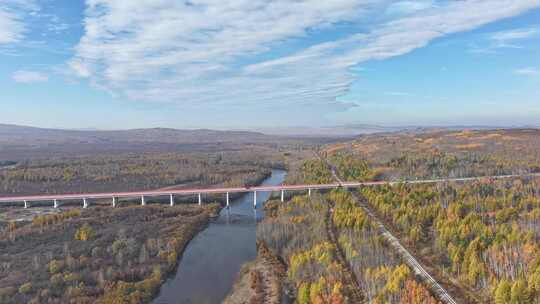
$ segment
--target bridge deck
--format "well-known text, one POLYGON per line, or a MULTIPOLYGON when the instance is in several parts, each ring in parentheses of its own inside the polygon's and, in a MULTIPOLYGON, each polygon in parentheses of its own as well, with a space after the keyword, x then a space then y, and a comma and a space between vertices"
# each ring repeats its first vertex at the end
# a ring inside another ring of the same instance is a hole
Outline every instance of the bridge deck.
POLYGON ((220 188, 186 189, 178 190, 159 190, 145 191, 123 192, 95 193, 63 194, 38 195, 22 196, 0 197, 0 203, 29 202, 59 200, 76 200, 89 199, 118 198, 136 198, 144 196, 151 197, 155 196, 178 195, 211 194, 237 193, 261 191, 269 191, 267 192, 280 191, 321 190, 330 189, 341 187, 352 188, 381 185, 412 184, 441 183, 439 182, 463 182, 490 179, 499 179, 525 177, 539 177, 540 173, 533 173, 529 174, 521 174, 511 175, 456 178, 438 179, 395 181, 350 182, 337 183, 319 184, 286 185, 268 186, 244 187, 220 188))

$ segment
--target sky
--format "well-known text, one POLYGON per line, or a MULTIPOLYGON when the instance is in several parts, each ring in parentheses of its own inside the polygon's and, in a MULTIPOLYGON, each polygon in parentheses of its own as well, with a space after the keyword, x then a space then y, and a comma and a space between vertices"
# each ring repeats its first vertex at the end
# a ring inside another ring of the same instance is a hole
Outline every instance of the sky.
POLYGON ((442 1, 330 0, 185 0, 0 0, 0 123, 59 128, 121 129, 155 127, 237 129, 310 126, 315 127, 368 124, 388 126, 420 125, 426 126, 466 125, 515 126, 540 124, 540 0, 462 0, 442 1))

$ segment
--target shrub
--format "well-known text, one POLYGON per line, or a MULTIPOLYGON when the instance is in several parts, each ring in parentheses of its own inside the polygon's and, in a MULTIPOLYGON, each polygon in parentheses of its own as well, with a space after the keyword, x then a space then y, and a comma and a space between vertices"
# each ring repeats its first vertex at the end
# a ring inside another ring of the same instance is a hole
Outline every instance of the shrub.
POLYGON ((71 286, 69 287, 68 287, 65 293, 69 298, 76 298, 82 295, 83 294, 83 290, 82 286, 71 286))
POLYGON ((19 287, 19 293, 23 294, 27 294, 31 292, 33 287, 31 283, 29 282, 27 282, 19 287))
POLYGON ((87 241, 92 239, 95 237, 95 233, 91 226, 87 223, 85 223, 82 227, 77 230, 75 234, 75 239, 78 240, 83 241, 87 241))
POLYGON ((68 272, 69 273, 65 273, 63 279, 66 283, 73 285, 75 285, 81 280, 81 276, 80 275, 76 273, 68 272))
POLYGON ((49 264, 48 269, 49 267, 49 271, 51 274, 55 274, 61 271, 63 267, 63 263, 60 261, 56 260, 52 260, 49 264))
POLYGON ((126 244, 124 239, 118 239, 113 242, 112 247, 113 254, 115 255, 122 249, 126 247, 126 244))
POLYGON ((43 226, 50 225, 64 221, 64 220, 80 216, 81 215, 81 211, 77 209, 72 209, 59 214, 47 215, 43 215, 37 216, 32 220, 32 224, 35 226, 43 226))
POLYGON ((171 251, 168 256, 167 261, 168 263, 171 268, 175 266, 178 258, 176 251, 171 251))
POLYGON ((56 274, 55 274, 50 278, 51 284, 55 287, 61 287, 63 285, 64 281, 62 274, 58 273, 56 274))

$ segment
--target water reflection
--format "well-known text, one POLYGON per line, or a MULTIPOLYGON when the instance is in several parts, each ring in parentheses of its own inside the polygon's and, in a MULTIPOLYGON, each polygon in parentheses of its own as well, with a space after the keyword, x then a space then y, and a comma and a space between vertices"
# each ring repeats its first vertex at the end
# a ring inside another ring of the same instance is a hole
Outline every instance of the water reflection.
MULTIPOLYGON (((256 257, 256 223, 264 217, 263 204, 269 197, 271 193, 257 192, 257 200, 259 209, 253 209, 253 193, 248 193, 237 199, 231 201, 230 208, 223 208, 218 218, 205 230, 197 235, 188 246, 185 251, 175 276, 163 285, 159 295, 152 303, 157 304, 183 304, 200 303, 207 304, 221 303, 231 288, 242 264, 252 260, 256 257)), ((286 172, 279 170, 273 170, 272 176, 264 181, 261 185, 277 185, 283 182, 286 172)))

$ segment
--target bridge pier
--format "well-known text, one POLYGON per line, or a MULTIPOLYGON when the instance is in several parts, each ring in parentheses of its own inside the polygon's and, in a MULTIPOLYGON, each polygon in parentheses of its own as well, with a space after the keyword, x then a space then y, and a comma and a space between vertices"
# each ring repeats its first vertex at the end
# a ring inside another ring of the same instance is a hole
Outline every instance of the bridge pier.
POLYGON ((84 209, 88 208, 88 203, 86 198, 83 198, 83 207, 84 209))
POLYGON ((173 194, 170 194, 170 206, 174 206, 175 202, 174 203, 174 198, 173 194))
MULTIPOLYGON (((324 191, 336 188, 342 188, 346 189, 377 186, 383 185, 394 186, 398 185, 435 184, 446 182, 466 182, 490 179, 509 179, 521 177, 540 177, 540 173, 531 173, 529 174, 523 174, 475 177, 438 179, 420 180, 390 181, 354 182, 350 182, 344 183, 340 181, 336 183, 326 184, 287 185, 273 186, 268 187, 264 186, 253 188, 245 187, 241 187, 213 189, 184 189, 178 192, 173 191, 172 194, 176 195, 184 194, 197 195, 199 205, 202 205, 202 194, 229 193, 236 193, 249 194, 249 192, 254 192, 254 204, 255 208, 257 204, 255 190, 262 191, 272 191, 272 193, 281 192, 281 202, 285 202, 285 191, 302 191, 307 190, 307 194, 310 195, 312 191, 324 191)), ((59 208, 60 201, 72 201, 82 199, 86 196, 90 196, 91 200, 111 197, 113 207, 115 207, 118 198, 134 200, 140 197, 142 206, 146 205, 145 199, 145 195, 156 196, 161 196, 170 195, 171 192, 165 190, 164 192, 159 191, 149 192, 101 193, 89 194, 65 194, 33 196, 0 197, 0 204, 7 203, 24 203, 24 208, 30 208, 31 203, 37 201, 49 202, 53 202, 53 208, 59 208)), ((230 207, 230 200, 228 204, 230 207)))
POLYGON ((228 191, 226 194, 226 207, 229 208, 230 208, 230 204, 229 193, 228 191))
POLYGON ((257 207, 257 191, 252 192, 254 193, 254 200, 253 205, 254 203, 254 209, 258 208, 257 207))

